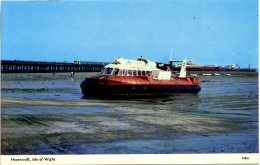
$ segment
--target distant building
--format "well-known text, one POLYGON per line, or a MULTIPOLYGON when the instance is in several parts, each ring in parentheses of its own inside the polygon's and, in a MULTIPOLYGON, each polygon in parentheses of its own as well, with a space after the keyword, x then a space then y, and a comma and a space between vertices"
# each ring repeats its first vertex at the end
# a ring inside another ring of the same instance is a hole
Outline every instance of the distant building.
MULTIPOLYGON (((196 64, 191 61, 188 61, 186 67, 187 70, 190 71, 218 71, 222 68, 221 67, 220 65, 216 65, 200 64, 196 64)), ((176 66, 175 64, 175 67, 180 68, 181 66, 181 64, 177 64, 176 66)))
POLYGON ((228 70, 235 71, 240 70, 240 66, 237 64, 231 64, 229 65, 223 66, 222 69, 224 70, 228 70))

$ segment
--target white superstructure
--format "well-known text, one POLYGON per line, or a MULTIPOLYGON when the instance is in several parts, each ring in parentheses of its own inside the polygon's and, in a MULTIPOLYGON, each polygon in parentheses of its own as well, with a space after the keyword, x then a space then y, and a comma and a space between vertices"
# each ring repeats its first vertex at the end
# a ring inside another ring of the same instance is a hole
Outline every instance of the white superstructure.
MULTIPOLYGON (((171 71, 165 71, 157 68, 157 67, 156 63, 145 59, 141 57, 140 59, 134 60, 119 58, 115 60, 111 63, 105 66, 103 70, 102 69, 101 74, 106 75, 129 76, 150 76, 155 79, 162 80, 167 80, 171 79, 171 71)), ((183 64, 181 71, 180 77, 186 77, 186 65, 187 61, 186 60, 183 64)))
POLYGON ((156 63, 145 59, 141 58, 137 60, 133 60, 121 58, 117 58, 119 59, 114 60, 114 62, 107 65, 106 66, 106 67, 115 68, 131 69, 135 68, 136 69, 155 70, 158 70, 157 66, 156 68, 156 63))

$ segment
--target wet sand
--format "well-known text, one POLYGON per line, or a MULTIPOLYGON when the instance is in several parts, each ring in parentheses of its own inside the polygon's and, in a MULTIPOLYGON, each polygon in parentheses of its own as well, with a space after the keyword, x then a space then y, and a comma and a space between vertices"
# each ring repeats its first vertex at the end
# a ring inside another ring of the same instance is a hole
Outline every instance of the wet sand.
MULTIPOLYGON (((72 81, 69 77, 61 76, 57 79, 51 80, 55 83, 62 78, 69 82, 67 84, 72 90, 71 94, 66 90, 57 95, 56 91, 51 88, 59 87, 48 80, 45 81, 44 75, 39 81, 43 84, 41 88, 45 88, 49 91, 40 95, 37 90, 23 93, 13 93, 5 89, 11 87, 4 85, 4 93, 1 99, 2 112, 1 119, 2 154, 95 154, 158 153, 223 153, 258 152, 258 94, 253 92, 258 85, 254 84, 255 78, 251 78, 251 81, 237 78, 244 88, 231 86, 228 90, 222 92, 223 79, 219 78, 210 79, 205 77, 202 83, 203 91, 197 95, 178 95, 167 98, 144 100, 109 100, 83 99, 78 86, 80 78, 72 81), (244 84, 250 84, 251 88, 244 87, 244 84), (71 95, 70 99, 62 97, 71 95)), ((29 84, 23 83, 26 85, 17 87, 16 91, 21 88, 26 89, 29 84)), ((67 85, 62 84, 63 89, 67 85)), ((33 84, 38 82, 29 82, 33 84)))

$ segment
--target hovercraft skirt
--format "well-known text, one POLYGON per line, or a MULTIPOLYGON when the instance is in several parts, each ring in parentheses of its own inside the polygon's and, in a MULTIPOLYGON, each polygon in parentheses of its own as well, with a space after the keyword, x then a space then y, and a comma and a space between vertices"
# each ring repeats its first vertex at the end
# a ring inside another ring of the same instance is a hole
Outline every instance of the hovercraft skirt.
POLYGON ((127 84, 115 85, 92 83, 90 83, 85 80, 81 84, 82 94, 83 92, 84 96, 95 97, 135 97, 163 97, 170 96, 176 93, 197 93, 201 90, 200 86, 196 85, 157 85, 159 84, 153 85, 142 85, 138 84, 138 85, 131 84, 131 85, 127 84))

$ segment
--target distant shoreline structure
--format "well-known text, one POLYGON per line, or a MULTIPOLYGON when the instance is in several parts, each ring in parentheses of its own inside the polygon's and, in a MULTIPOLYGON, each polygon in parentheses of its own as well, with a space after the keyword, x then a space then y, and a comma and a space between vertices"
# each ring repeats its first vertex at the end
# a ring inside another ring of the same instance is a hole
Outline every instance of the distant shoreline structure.
MULTIPOLYGON (((108 63, 106 62, 101 62, 85 61, 63 62, 55 62, 35 61, 31 61, 9 60, 1 60, 1 73, 42 73, 75 72, 98 72, 108 63)), ((246 72, 253 72, 257 73, 259 71, 255 68, 240 68, 239 66, 235 65, 228 65, 224 66, 216 65, 209 65, 193 64, 190 60, 189 62, 186 69, 191 72, 246 72)), ((158 67, 163 69, 167 68, 170 64, 166 64, 157 62, 158 67)), ((180 67, 179 65, 172 65, 173 71, 179 71, 180 67)))

